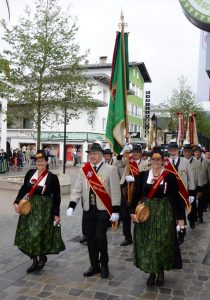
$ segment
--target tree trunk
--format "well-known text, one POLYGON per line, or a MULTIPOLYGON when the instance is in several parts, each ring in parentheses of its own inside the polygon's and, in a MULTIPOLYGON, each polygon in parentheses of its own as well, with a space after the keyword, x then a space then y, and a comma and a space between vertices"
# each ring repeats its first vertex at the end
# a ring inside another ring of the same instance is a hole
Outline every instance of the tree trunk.
POLYGON ((37 113, 37 149, 40 149, 41 135, 41 95, 39 92, 38 97, 37 113))

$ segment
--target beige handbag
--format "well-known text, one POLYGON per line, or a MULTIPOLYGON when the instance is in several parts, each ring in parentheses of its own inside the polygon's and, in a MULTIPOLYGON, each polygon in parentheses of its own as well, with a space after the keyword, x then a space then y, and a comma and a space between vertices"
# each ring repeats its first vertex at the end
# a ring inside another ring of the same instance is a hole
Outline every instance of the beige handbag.
POLYGON ((144 203, 139 203, 136 207, 135 211, 136 217, 138 221, 138 222, 142 223, 146 221, 147 221, 148 217, 149 219, 150 211, 149 206, 144 203))
POLYGON ((18 205, 19 211, 20 214, 22 215, 26 215, 30 213, 31 209, 30 197, 29 194, 26 194, 20 201, 18 205))

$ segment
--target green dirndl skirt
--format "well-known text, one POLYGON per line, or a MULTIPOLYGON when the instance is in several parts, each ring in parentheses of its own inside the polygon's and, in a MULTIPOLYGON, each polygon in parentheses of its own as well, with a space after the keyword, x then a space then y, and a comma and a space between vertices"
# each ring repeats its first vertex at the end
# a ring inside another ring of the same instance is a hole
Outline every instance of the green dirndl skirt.
POLYGON ((135 223, 134 230, 134 263, 136 267, 147 273, 157 273, 162 270, 169 270, 173 268, 182 268, 181 256, 177 240, 175 225, 171 204, 169 198, 165 198, 159 199, 155 198, 147 202, 150 209, 150 215, 147 221, 143 223, 135 223))
POLYGON ((52 197, 49 195, 44 196, 38 195, 34 195, 30 200, 32 208, 30 213, 27 215, 20 215, 17 227, 14 244, 23 252, 31 257, 44 255, 51 254, 56 254, 64 250, 65 246, 61 236, 61 227, 53 226, 54 221, 54 217, 52 214, 52 197))

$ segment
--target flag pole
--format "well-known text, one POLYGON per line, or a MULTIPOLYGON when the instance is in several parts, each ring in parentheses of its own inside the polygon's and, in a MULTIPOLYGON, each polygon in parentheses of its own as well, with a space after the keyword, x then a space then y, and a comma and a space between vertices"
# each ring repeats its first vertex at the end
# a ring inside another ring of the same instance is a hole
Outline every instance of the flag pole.
MULTIPOLYGON (((122 10, 121 13, 121 23, 118 25, 121 27, 122 43, 122 50, 123 70, 123 74, 124 86, 123 84, 124 90, 124 103, 125 113, 124 111, 125 117, 125 135, 126 143, 129 143, 129 139, 128 120, 127 99, 127 87, 126 68, 126 61, 125 50, 125 46, 124 29, 127 24, 124 21, 124 16, 122 10)), ((128 198, 127 199, 128 205, 130 205, 132 200, 132 196, 134 187, 133 181, 132 183, 127 183, 128 198)), ((126 152, 126 156, 127 160, 126 165, 126 176, 130 175, 130 171, 129 158, 130 152, 126 152)))
POLYGON ((124 33, 124 29, 127 24, 124 21, 124 16, 122 10, 121 12, 121 21, 119 25, 121 27, 122 41, 122 49, 123 67, 124 91, 124 98, 125 116, 125 133, 126 143, 130 142, 129 141, 128 121, 127 103, 127 90, 126 67, 125 50, 125 44, 124 33))

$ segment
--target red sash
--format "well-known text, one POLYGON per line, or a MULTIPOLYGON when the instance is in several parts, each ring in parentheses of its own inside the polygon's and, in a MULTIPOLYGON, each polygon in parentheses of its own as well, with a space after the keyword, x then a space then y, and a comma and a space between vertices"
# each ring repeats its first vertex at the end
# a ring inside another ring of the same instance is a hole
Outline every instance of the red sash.
POLYGON ((169 159, 167 158, 163 161, 165 161, 165 169, 174 174, 176 177, 178 184, 179 193, 181 197, 182 197, 185 202, 187 209, 190 209, 191 205, 190 207, 188 191, 185 186, 178 172, 175 168, 171 163, 169 159))
POLYGON ((95 171, 92 167, 90 163, 91 162, 87 162, 82 168, 82 170, 86 178, 92 189, 99 199, 107 211, 111 216, 112 213, 112 203, 111 198, 103 184, 97 175, 95 171))
POLYGON ((150 199, 152 199, 158 188, 160 184, 165 177, 168 173, 168 170, 165 169, 160 176, 155 182, 152 187, 149 193, 148 194, 147 198, 150 199))
POLYGON ((48 171, 49 170, 45 170, 41 175, 36 182, 31 188, 29 192, 30 199, 32 197, 35 190, 41 180, 47 175, 48 171))
POLYGON ((133 177, 138 176, 140 173, 137 162, 131 157, 129 159, 129 165, 131 173, 133 177))

